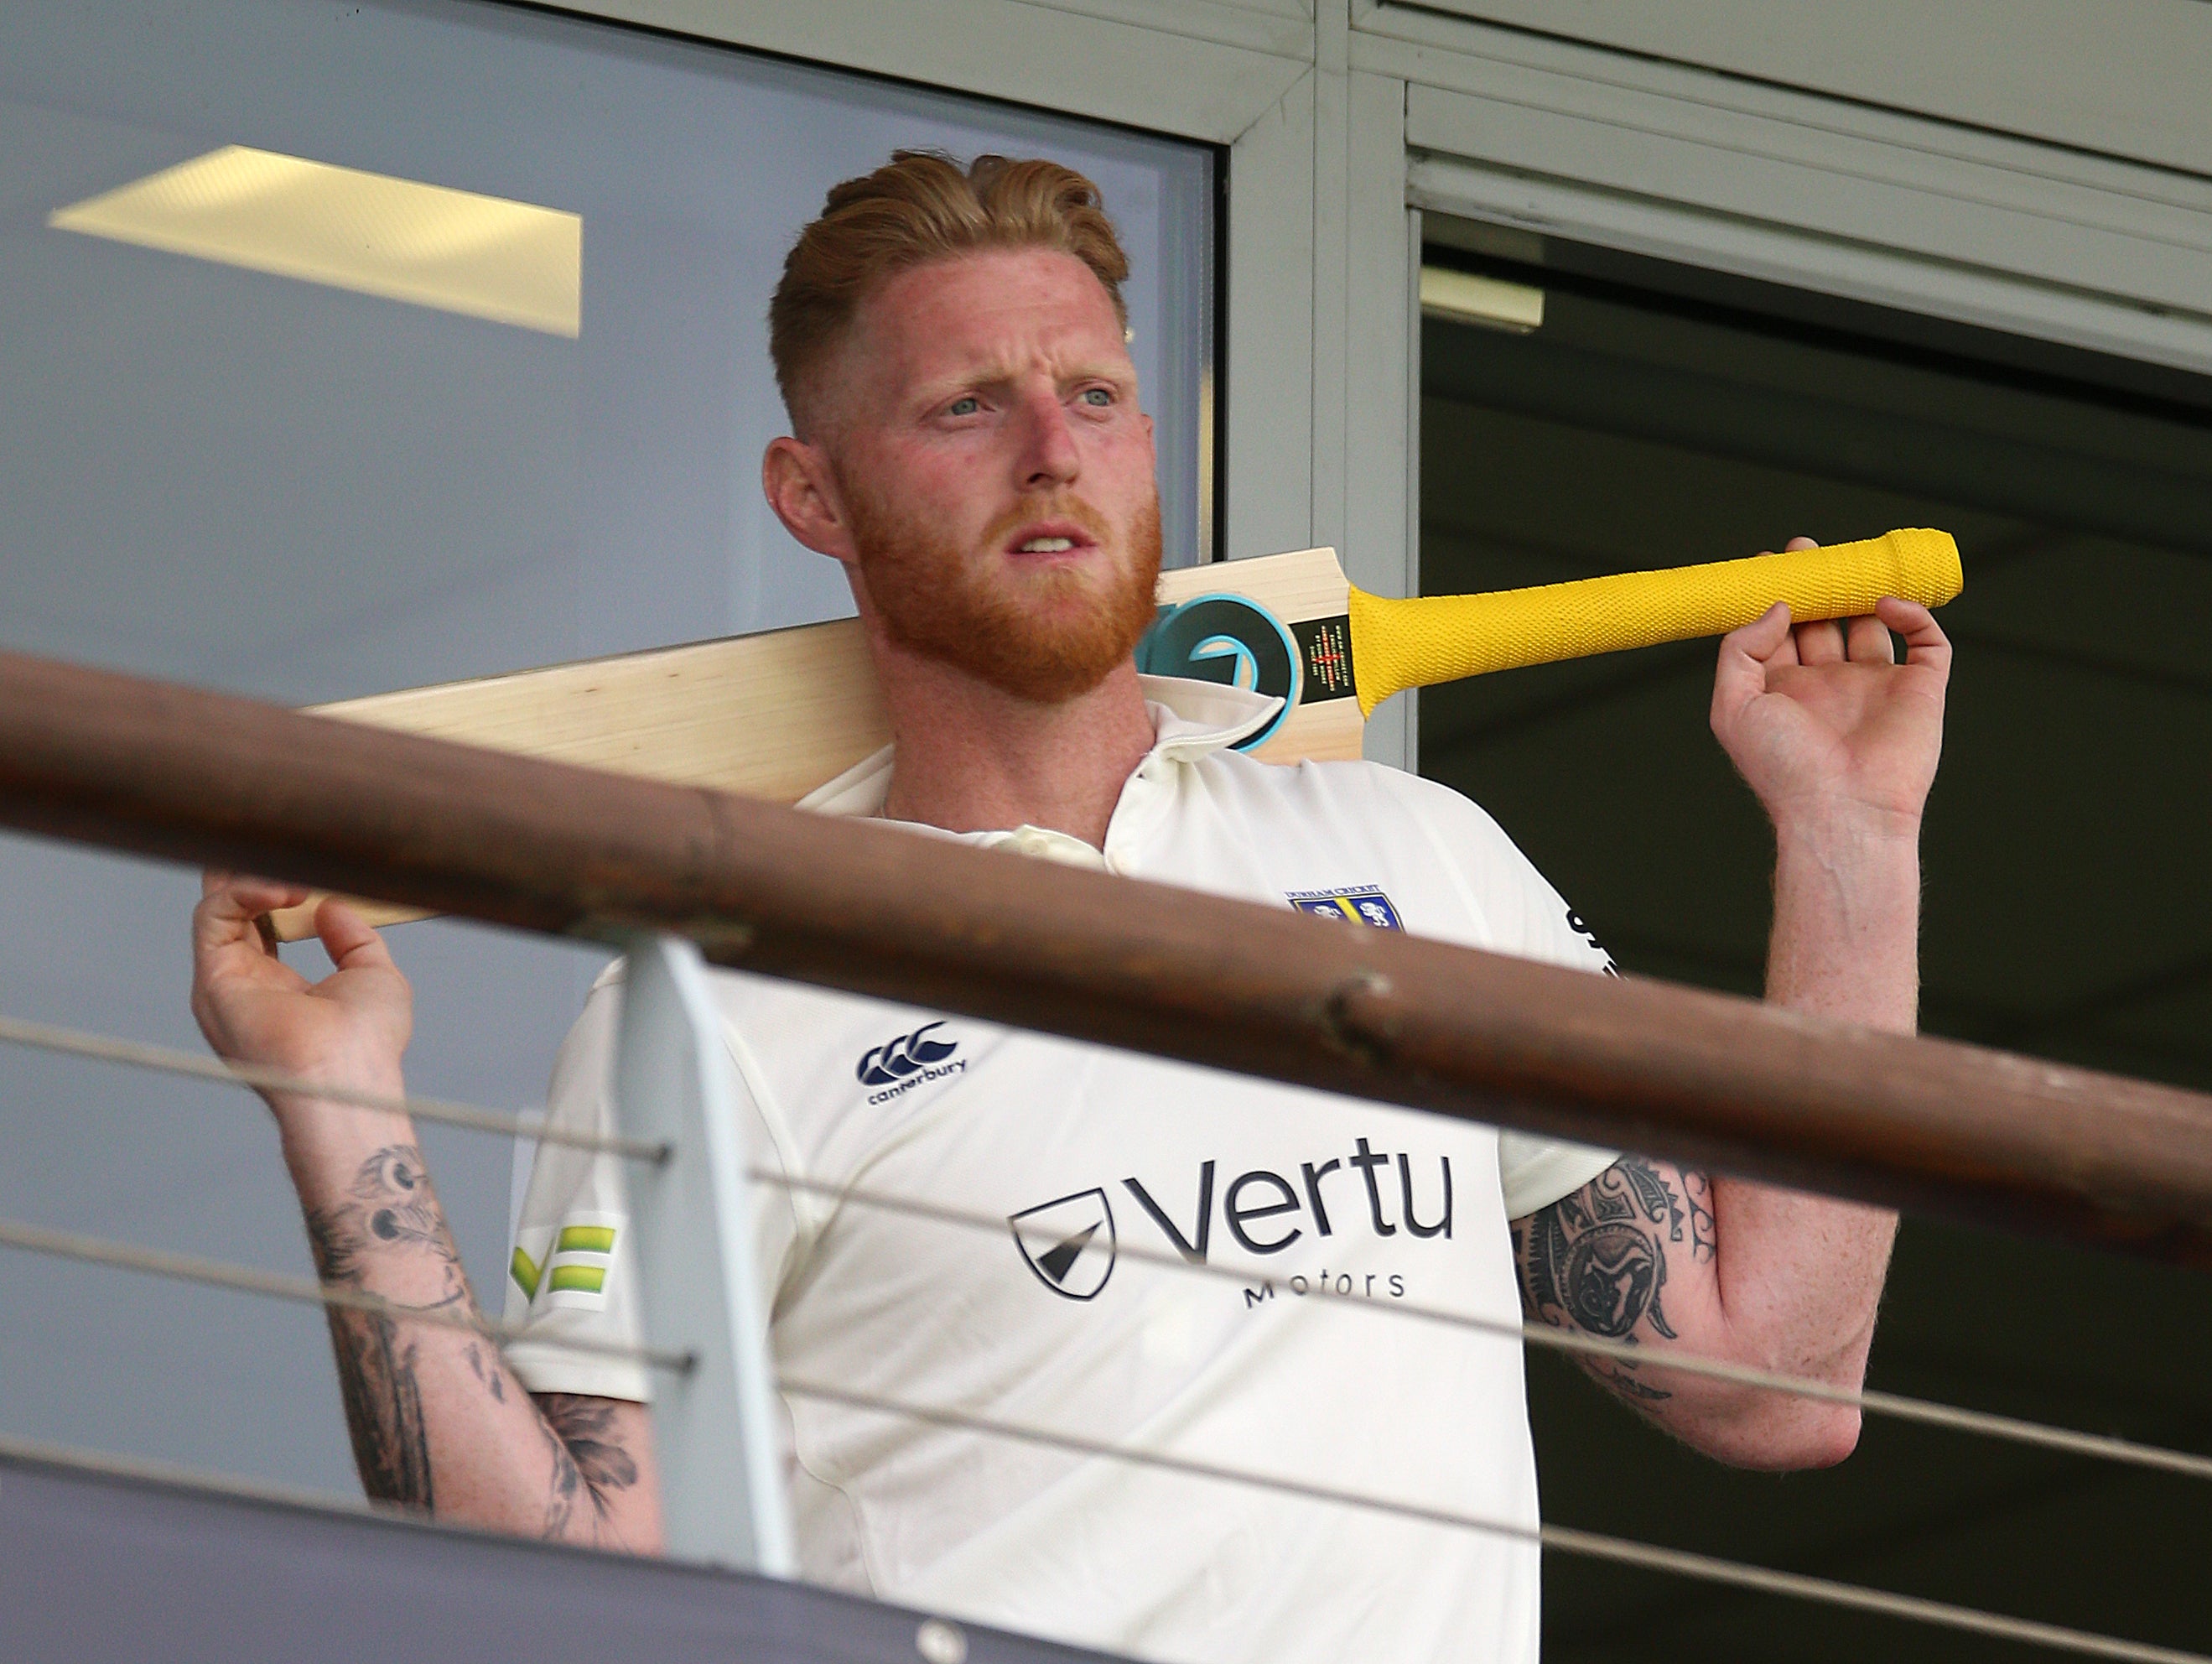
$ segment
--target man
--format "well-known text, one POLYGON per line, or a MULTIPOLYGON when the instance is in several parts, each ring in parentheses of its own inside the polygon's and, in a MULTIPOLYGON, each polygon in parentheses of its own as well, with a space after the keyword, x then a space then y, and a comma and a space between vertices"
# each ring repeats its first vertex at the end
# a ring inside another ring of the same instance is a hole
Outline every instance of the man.
MULTIPOLYGON (((842 1389, 1527 1527, 1536 1513, 1517 1344, 1392 1312, 1394 1306, 1541 1320, 1634 1342, 1650 1361, 1592 1370, 1640 1413, 1720 1460, 1774 1469, 1838 1461, 1857 1436, 1853 1411, 1664 1369, 1672 1350, 1856 1385, 1869 1344, 1893 1217, 1732 1179, 793 985, 727 975, 716 979, 754 1161, 804 1184, 762 1186, 755 1222, 779 1368, 842 1389), (856 1201, 848 1190, 910 1196, 1012 1224, 1012 1241, 856 1201)), ((909 155, 836 190, 793 251, 771 313, 772 349, 795 432, 766 454, 766 495, 794 538, 845 564, 890 710, 895 745, 808 800, 933 835, 1287 905, 1338 899, 1371 923, 1601 971, 1610 961, 1492 822, 1443 788, 1364 763, 1274 769, 1227 749, 1273 707, 1231 688, 1139 680, 1129 654, 1149 617, 1160 544, 1152 434, 1124 346, 1123 258, 1089 183, 1053 164, 909 155)), ((786 1393, 791 1477, 806 1574, 881 1596, 1140 1655, 1172 1660, 1532 1659, 1537 1635, 1536 1551, 1523 1539, 1179 1475, 786 1393)), ((539 1155, 507 1294, 531 1335, 502 1355, 461 1331, 331 1313, 350 1428, 370 1494, 489 1527, 651 1551, 660 1530, 641 1371, 558 1344, 636 1333, 626 1210, 617 1166, 548 1146, 539 1155)), ((1925 609, 1885 600, 1877 618, 1793 630, 1781 608, 1723 643, 1712 725, 1775 821, 1778 845, 1771 1000, 1901 1032, 1915 1020, 1918 815, 1936 763, 1948 647, 1925 609)), ((336 903, 318 921, 337 972, 313 987, 264 951, 252 921, 298 891, 215 875, 196 917, 195 1010, 216 1051, 328 1082, 398 1093, 410 997, 380 938, 336 903)), ((271 1100, 323 1276, 412 1305, 465 1307, 471 1297, 404 1118, 280 1096, 271 1100)), ((574 1125, 603 1125, 619 972, 596 988, 556 1067, 550 1112, 574 1125)))

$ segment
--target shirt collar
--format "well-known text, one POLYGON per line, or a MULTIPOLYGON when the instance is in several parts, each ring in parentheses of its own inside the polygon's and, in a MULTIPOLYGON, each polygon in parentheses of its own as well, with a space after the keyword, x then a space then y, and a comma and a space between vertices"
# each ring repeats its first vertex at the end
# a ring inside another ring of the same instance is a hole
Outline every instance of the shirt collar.
MULTIPOLYGON (((1215 683, 1140 674, 1137 680, 1155 731, 1155 744, 1144 761, 1191 762, 1234 745, 1265 727, 1282 706, 1282 699, 1215 683)), ((892 773, 893 747, 888 745, 802 798, 795 807, 804 810, 845 817, 878 817, 887 795, 892 773)), ((951 833, 926 826, 925 830, 969 842, 997 843, 1009 838, 1056 839, 1087 850, 1080 840, 1030 827, 1012 829, 1010 832, 951 833)), ((1057 849, 1040 846, 1032 852, 1052 855, 1057 849)))

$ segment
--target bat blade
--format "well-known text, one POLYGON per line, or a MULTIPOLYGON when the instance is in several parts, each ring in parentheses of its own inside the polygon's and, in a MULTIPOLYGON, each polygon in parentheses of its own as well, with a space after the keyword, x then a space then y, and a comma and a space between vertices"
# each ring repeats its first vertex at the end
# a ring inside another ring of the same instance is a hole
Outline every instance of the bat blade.
MULTIPOLYGON (((389 692, 312 707, 313 714, 663 781, 793 803, 890 742, 889 723, 858 621, 845 619, 389 692)), ((1159 580, 1160 617, 1139 652, 1139 668, 1236 684, 1286 697, 1284 718, 1246 748, 1273 763, 1358 757, 1364 725, 1350 680, 1348 585, 1334 550, 1318 549, 1168 571, 1159 580)), ((311 936, 319 896, 270 916, 280 941, 311 936)), ((372 925, 427 917, 419 910, 356 901, 372 925)))

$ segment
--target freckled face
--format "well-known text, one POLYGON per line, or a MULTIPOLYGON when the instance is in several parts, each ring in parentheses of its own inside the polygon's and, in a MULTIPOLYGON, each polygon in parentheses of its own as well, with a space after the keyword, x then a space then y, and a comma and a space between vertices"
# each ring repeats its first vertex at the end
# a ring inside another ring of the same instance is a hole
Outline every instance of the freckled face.
POLYGON ((830 449, 869 600, 895 638, 1023 698, 1054 702, 1089 690, 1131 651, 1151 619, 1161 546, 1151 420, 1142 413, 1121 325, 1103 286, 1074 256, 1034 248, 963 256, 904 271, 868 299, 836 369, 844 378, 830 449))

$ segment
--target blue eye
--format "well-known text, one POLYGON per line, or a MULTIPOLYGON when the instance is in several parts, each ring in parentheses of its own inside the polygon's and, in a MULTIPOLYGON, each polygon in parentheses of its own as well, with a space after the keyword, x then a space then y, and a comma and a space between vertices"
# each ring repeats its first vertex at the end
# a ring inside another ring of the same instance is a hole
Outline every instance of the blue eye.
POLYGON ((948 413, 956 417, 975 413, 981 410, 980 400, 972 394, 955 400, 948 408, 948 413))
POLYGON ((1096 407, 1105 407, 1114 403, 1114 395, 1109 388, 1094 387, 1085 391, 1082 396, 1085 402, 1096 407))

